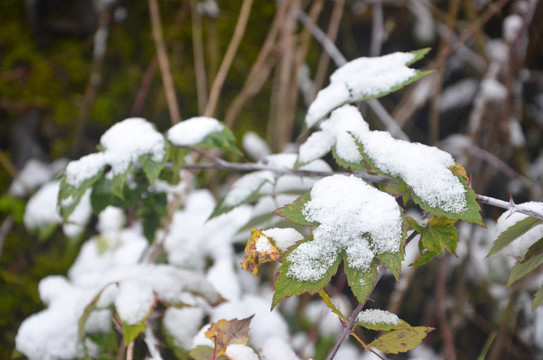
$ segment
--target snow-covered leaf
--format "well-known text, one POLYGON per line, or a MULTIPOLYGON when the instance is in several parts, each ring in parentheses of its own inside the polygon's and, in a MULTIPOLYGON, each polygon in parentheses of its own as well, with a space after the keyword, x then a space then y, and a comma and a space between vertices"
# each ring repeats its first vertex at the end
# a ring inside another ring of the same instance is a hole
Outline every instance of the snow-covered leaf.
POLYGON ((168 140, 175 146, 182 147, 199 147, 204 149, 211 148, 217 148, 233 152, 240 155, 242 154, 235 146, 235 139, 231 131, 223 125, 215 118, 203 117, 196 117, 177 123, 169 129, 167 136, 168 140))
POLYGON ((386 354, 397 354, 401 352, 405 352, 413 349, 418 346, 427 335, 430 332, 435 328, 419 326, 417 327, 409 327, 391 331, 381 336, 369 344, 368 346, 376 348, 386 354))
POLYGON ((258 275, 258 268, 260 264, 279 260, 281 253, 260 229, 252 229, 251 236, 246 245, 245 250, 245 257, 242 263, 242 268, 254 275, 258 275))
POLYGON ((354 134, 364 158, 378 172, 399 182, 403 188, 411 188, 414 201, 424 210, 439 216, 444 216, 452 220, 460 219, 465 221, 483 225, 482 219, 479 213, 480 208, 476 200, 476 195, 470 187, 464 169, 456 163, 450 154, 436 148, 417 143, 413 143, 392 138, 389 133, 378 131, 369 131, 354 134))
POLYGON ((92 177, 84 181, 77 187, 70 185, 66 180, 66 176, 61 180, 58 195, 57 207, 63 220, 66 221, 74 211, 77 206, 80 202, 83 196, 88 189, 94 186, 94 184, 104 177, 101 172, 96 174, 92 177))
POLYGON ((329 114, 332 110, 345 104, 381 97, 397 90, 429 74, 431 72, 414 70, 406 66, 420 59, 430 50, 423 49, 409 53, 395 53, 373 58, 362 57, 354 60, 337 69, 330 77, 330 84, 319 92, 316 98, 310 106, 305 120, 308 127, 312 127, 316 122, 329 114))
POLYGON ((258 171, 244 175, 237 180, 232 186, 229 192, 219 202, 210 216, 210 219, 226 213, 239 206, 251 200, 255 197, 262 186, 267 182, 273 181, 273 174, 268 171, 258 171))
MULTIPOLYGON (((492 247, 487 256, 488 257, 492 256, 506 247, 514 241, 521 237, 527 233, 531 230, 539 226, 540 228, 543 224, 543 220, 538 219, 533 217, 529 217, 522 215, 523 219, 519 220, 511 226, 501 233, 495 241, 492 247)), ((536 238, 534 242, 538 240, 536 238)))
POLYGON ((231 344, 224 349, 223 355, 231 360, 259 360, 259 358, 252 348, 242 344, 231 344))
POLYGON ((400 329, 410 327, 410 325, 404 321, 400 319, 397 315, 384 310, 374 309, 363 310, 358 316, 357 319, 357 324, 367 329, 371 330, 384 331, 388 331, 396 329, 400 329))
POLYGON ((286 252, 283 262, 278 271, 276 280, 274 286, 274 293, 272 303, 272 309, 281 301, 285 298, 294 295, 298 296, 307 292, 311 294, 316 293, 327 285, 332 277, 337 271, 341 258, 339 254, 331 254, 325 259, 317 258, 306 265, 313 269, 319 268, 319 273, 323 272, 320 268, 324 268, 324 274, 315 280, 301 280, 295 279, 290 275, 292 265, 288 255, 300 246, 311 242, 314 238, 311 237, 298 243, 286 252))

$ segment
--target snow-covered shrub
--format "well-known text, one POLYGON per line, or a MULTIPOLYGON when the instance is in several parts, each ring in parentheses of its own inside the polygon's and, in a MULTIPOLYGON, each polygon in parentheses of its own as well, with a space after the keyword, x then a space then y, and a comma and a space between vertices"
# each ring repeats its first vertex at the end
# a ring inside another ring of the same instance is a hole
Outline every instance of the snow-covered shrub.
MULTIPOLYGON (((69 163, 60 183, 47 183, 29 202, 24 220, 29 228, 42 228, 62 222, 78 228, 65 230, 68 236, 84 227, 92 211, 98 218, 97 234, 85 242, 67 277, 51 276, 42 280, 38 291, 47 308, 23 321, 16 339, 18 351, 33 359, 109 358, 126 352, 130 357, 161 359, 165 345, 178 359, 299 359, 298 354, 313 356, 303 333, 293 334, 285 315, 293 312, 297 295, 318 293, 323 299, 306 307, 306 315, 310 322, 322 321, 320 336, 339 336, 328 358, 360 358, 359 350, 341 344, 356 326, 385 333, 367 345, 360 340, 365 349, 382 353, 405 352, 415 348, 433 328, 411 325, 386 310, 364 308, 377 283, 388 270, 399 280, 407 243, 417 237, 420 255, 412 265, 421 266, 446 251, 455 254, 458 238, 456 224, 460 221, 483 225, 478 200, 501 205, 499 201, 476 195, 464 168, 449 154, 434 147, 392 138, 387 132, 372 130, 353 103, 383 96, 428 74, 407 67, 426 54, 426 50, 353 60, 332 74, 330 85, 321 91, 309 108, 306 120, 307 128, 318 127, 300 147, 297 154, 268 154, 262 144, 251 154, 259 163, 231 163, 217 157, 210 149, 239 153, 232 133, 218 120, 207 117, 192 118, 172 126, 164 136, 143 118, 129 118, 114 125, 101 137, 99 151, 69 163), (249 172, 238 179, 217 203, 206 189, 196 189, 190 171, 209 168, 249 172), (357 305, 353 311, 343 296, 331 296, 324 290, 341 265, 357 305), (261 263, 275 263, 273 287, 256 279, 261 263), (335 172, 321 158, 329 152, 343 171, 335 172), (407 203, 417 205, 421 216, 406 216, 407 203), (234 243, 246 242, 245 255, 235 251, 234 243)), ((540 202, 518 205, 510 203, 508 212, 515 215, 498 220, 500 234, 490 254, 506 248, 519 259, 508 282, 516 281, 543 263, 541 234, 543 206, 540 202)), ((535 293, 534 307, 543 304, 543 289, 535 293)))

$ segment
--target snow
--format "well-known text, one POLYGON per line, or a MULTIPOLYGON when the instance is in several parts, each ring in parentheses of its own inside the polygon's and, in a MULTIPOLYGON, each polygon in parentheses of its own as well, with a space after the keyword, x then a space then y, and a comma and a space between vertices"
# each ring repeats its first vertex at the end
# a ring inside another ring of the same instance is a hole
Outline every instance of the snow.
POLYGON ((260 353, 261 360, 300 360, 288 343, 284 339, 276 337, 272 337, 267 340, 264 344, 260 353))
POLYGON ((203 309, 196 307, 185 307, 180 309, 173 307, 169 307, 165 312, 163 320, 164 326, 168 333, 172 336, 175 346, 179 347, 187 351, 191 349, 192 344, 192 340, 198 332, 201 326, 202 321, 205 315, 203 309))
POLYGON ((314 133, 309 137, 305 143, 300 146, 298 162, 304 164, 319 158, 329 152, 335 144, 337 155, 344 160, 353 163, 358 163, 362 161, 362 156, 355 142, 350 133, 356 134, 370 131, 369 127, 360 114, 357 108, 350 105, 345 105, 333 111, 329 119, 322 122, 321 126, 321 130, 314 133))
POLYGON ((134 325, 143 321, 150 313, 155 302, 155 296, 151 287, 138 281, 130 280, 122 281, 119 286, 119 292, 115 300, 115 307, 121 320, 127 324, 134 325))
POLYGON ((220 305, 212 310, 210 322, 213 323, 221 319, 230 320, 235 318, 240 319, 246 318, 252 315, 255 315, 251 322, 249 333, 249 344, 256 349, 261 348, 270 337, 277 337, 286 340, 289 338, 288 326, 286 322, 280 314, 277 309, 270 311, 271 295, 269 297, 249 295, 245 295, 241 300, 227 302, 220 305))
POLYGON ((358 322, 372 324, 378 324, 397 325, 401 323, 401 321, 398 316, 390 312, 384 310, 374 309, 363 310, 358 316, 357 319, 358 322))
POLYGON ((445 112, 463 107, 472 104, 477 93, 478 83, 474 78, 468 78, 459 81, 445 88, 439 99, 438 107, 440 112, 445 112))
MULTIPOLYGON (((58 181, 52 181, 42 186, 29 200, 25 209, 23 220, 26 228, 31 229, 41 229, 51 225, 60 224, 62 220, 56 206, 60 184, 58 181)), ((64 232, 66 236, 71 237, 77 236, 82 232, 92 213, 90 202, 90 193, 88 190, 83 196, 66 223, 63 227, 64 232)))
POLYGON ((224 127, 218 120, 210 117, 194 117, 178 123, 169 129, 167 135, 168 140, 175 146, 195 146, 204 141, 206 137, 213 133, 222 132, 224 127))
MULTIPOLYGON (((319 299, 310 302, 305 306, 304 315, 311 323, 317 327, 319 335, 323 337, 333 337, 342 332, 342 325, 337 315, 332 312, 324 302, 319 299)), ((344 308, 340 310, 345 310, 344 308)))
POLYGON ((504 100, 507 95, 507 91, 506 87, 495 79, 491 78, 485 78, 481 83, 481 93, 484 98, 492 101, 499 102, 504 100))
POLYGON ((18 178, 14 180, 9 189, 9 193, 16 196, 24 196, 32 190, 41 185, 49 181, 53 177, 54 173, 50 166, 36 159, 29 159, 26 163, 23 169, 18 173, 18 178))
POLYGON ((223 206, 232 207, 239 205, 248 199, 252 194, 257 192, 262 185, 266 182, 273 182, 274 178, 273 173, 269 171, 258 171, 244 175, 235 182, 224 199, 223 206))
POLYGON ((290 228, 271 228, 262 231, 265 236, 272 239, 275 246, 282 252, 287 251, 288 248, 304 238, 297 230, 290 228))
POLYGON ((94 153, 82 157, 78 160, 69 163, 66 169, 66 182, 74 187, 79 187, 83 182, 92 178, 102 171, 107 164, 107 161, 105 153, 94 153))
POLYGON ((242 344, 231 344, 226 347, 225 354, 232 360, 260 360, 254 350, 247 346, 242 344))
POLYGON ((29 200, 26 207, 23 219, 26 228, 31 229, 42 228, 51 224, 57 224, 61 222, 61 218, 57 211, 56 206, 59 188, 59 182, 49 182, 40 188, 29 200))
POLYGON ((249 155, 249 157, 255 161, 258 161, 263 158, 271 154, 271 151, 267 144, 259 135, 254 132, 248 132, 243 136, 242 143, 242 147, 245 152, 249 155))
POLYGON ((137 161, 140 156, 145 155, 150 155, 152 160, 156 162, 161 162, 166 154, 164 137, 154 129, 153 125, 141 118, 129 118, 114 125, 103 134, 100 140, 101 145, 105 151, 88 155, 69 163, 66 170, 66 182, 73 187, 79 187, 84 182, 92 178, 102 171, 106 165, 110 165, 113 176, 123 173, 129 168, 130 164, 137 161))
POLYGON ((234 270, 234 265, 230 257, 225 256, 214 263, 208 271, 206 275, 207 279, 224 299, 234 301, 241 297, 241 286, 236 273, 234 270))
POLYGON ((504 38, 507 42, 512 43, 516 41, 520 31, 523 25, 523 20, 521 16, 516 14, 513 14, 506 17, 503 23, 503 32, 504 38))
MULTIPOLYGON (((276 194, 287 193, 301 193, 306 191, 312 187, 317 180, 308 176, 304 177, 293 175, 282 175, 275 178, 273 183, 269 182, 264 183, 260 189, 258 194, 276 196, 276 194)), ((297 155, 292 153, 286 154, 275 154, 267 156, 264 160, 265 163, 269 165, 280 169, 283 168, 290 169, 294 168, 297 159, 297 155)), ((330 172, 332 171, 329 165, 324 160, 315 160, 301 167, 300 170, 324 172, 330 172)))
POLYGON ((410 186, 415 194, 431 207, 440 208, 447 212, 461 213, 467 209, 467 202, 465 196, 466 190, 457 177, 448 169, 456 164, 450 154, 436 148, 417 143, 412 143, 392 138, 388 132, 372 131, 363 134, 357 134, 358 139, 362 144, 365 152, 377 169, 387 174, 401 179, 410 186))
MULTIPOLYGON (((516 239, 503 250, 503 253, 521 259, 525 256, 530 246, 532 245, 543 237, 543 224, 535 226, 525 233, 516 239)), ((496 237, 498 237, 506 230, 518 222, 528 217, 527 215, 515 212, 512 215, 510 211, 506 211, 498 218, 496 228, 496 237)), ((532 201, 516 205, 521 206, 532 210, 541 212, 543 209, 543 203, 532 201)))
POLYGON ((286 257, 291 262, 287 275, 302 281, 314 281, 322 277, 333 263, 339 251, 346 250, 347 259, 351 267, 361 270, 367 270, 374 258, 375 254, 399 251, 402 237, 402 215, 398 205, 393 197, 369 185, 362 180, 353 176, 334 175, 318 181, 311 191, 311 200, 303 207, 303 214, 308 221, 316 222, 320 224, 314 231, 313 240, 301 244, 286 257))
POLYGON ((120 231, 124 225, 126 221, 126 217, 123 210, 120 208, 112 206, 107 206, 98 216, 97 230, 102 234, 115 233, 120 231))
POLYGON ((412 53, 406 53, 396 52, 396 53, 374 58, 358 58, 346 64, 335 71, 330 78, 331 84, 319 92, 316 98, 309 108, 305 120, 308 127, 312 127, 317 121, 324 117, 334 109, 346 103, 354 102, 363 98, 374 97, 391 90, 391 89, 404 83, 417 75, 415 70, 407 67, 406 64, 412 61, 416 57, 412 53))
POLYGON ((206 190, 198 190, 188 195, 184 209, 175 212, 164 245, 170 263, 180 267, 195 270, 203 270, 209 257, 215 260, 220 259, 233 253, 231 246, 235 233, 250 220, 251 209, 248 205, 240 206, 230 212, 208 220, 216 204, 212 194, 206 190))

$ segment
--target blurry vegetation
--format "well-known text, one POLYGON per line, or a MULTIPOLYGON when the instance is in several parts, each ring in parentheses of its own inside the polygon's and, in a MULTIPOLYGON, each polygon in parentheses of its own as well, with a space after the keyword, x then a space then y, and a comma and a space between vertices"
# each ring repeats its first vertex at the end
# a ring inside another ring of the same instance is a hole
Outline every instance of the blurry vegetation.
MULTIPOLYGON (((296 6, 310 14, 313 10, 319 26, 325 32, 336 26, 339 34, 334 42, 348 59, 370 55, 375 30, 383 35, 380 54, 432 46, 432 52, 420 66, 437 71, 430 79, 382 100, 383 104, 413 140, 434 144, 452 134, 464 134, 474 147, 458 151, 466 157, 464 164, 473 177, 476 192, 506 199, 511 191, 517 201, 540 200, 543 172, 534 165, 543 153, 543 1, 377 1, 296 1, 292 0, 263 66, 256 73, 265 76, 255 96, 249 96, 230 125, 237 136, 251 130, 269 139, 276 151, 300 132, 306 108, 295 77, 297 61, 308 64, 312 80, 321 63, 327 75, 335 68, 332 60, 326 65, 323 48, 309 36, 304 38, 304 28, 294 18, 296 6), (487 46, 492 39, 501 39, 504 18, 515 13, 527 19, 517 38, 504 45, 509 62, 491 74, 492 57, 487 46), (470 98, 461 97, 451 108, 439 107, 439 97, 451 92, 454 86, 465 80, 472 81, 475 89, 470 98), (482 81, 486 78, 498 81, 507 91, 503 101, 478 103, 482 81), (510 134, 517 127, 524 135, 524 141, 514 143, 510 134), (285 108, 295 115, 290 123, 283 122, 285 108), (427 20, 431 30, 415 32, 427 20), (383 20, 379 22, 375 10, 382 5, 383 20), (416 18, 415 3, 423 7, 416 18), (489 159, 486 150, 498 157, 489 159), (426 94, 421 83, 431 88, 426 94)), ((46 275, 65 273, 81 244, 67 242, 57 230, 46 243, 25 231, 22 225, 23 200, 6 194, 16 173, 30 157, 42 159, 75 158, 94 151, 100 135, 113 124, 129 116, 142 116, 155 123, 160 131, 171 125, 153 41, 147 1, 115 1, 81 0, 35 0, 26 2, 19 0, 3 0, 0 5, 0 154, 11 163, 0 166, 0 220, 9 231, 2 235, 0 250, 0 359, 10 358, 17 328, 22 320, 42 307, 37 291, 38 281, 46 275), (108 34, 103 63, 97 67, 94 36, 102 15, 108 34), (89 121, 81 123, 86 110, 89 121)), ((496 358, 501 345, 511 359, 525 359, 536 355, 515 332, 525 319, 495 312, 487 284, 471 284, 460 265, 447 284, 449 293, 473 308, 472 318, 459 320, 453 326, 457 345, 468 346, 457 358, 474 358, 491 335, 509 339, 488 353, 496 358)), ((164 35, 180 112, 185 119, 199 114, 198 105, 190 1, 186 0, 159 1, 164 35)), ((275 1, 255 1, 246 30, 224 84, 215 117, 223 120, 242 88, 265 42, 279 7, 275 1)), ((242 2, 238 0, 221 0, 219 14, 203 14, 201 19, 207 88, 208 92, 233 34, 242 2)), ((423 307, 434 286, 426 276, 437 272, 440 262, 434 262, 432 271, 418 270, 400 308, 405 320, 436 324, 435 313, 423 307)), ((378 116, 369 108, 364 116, 376 128, 383 127, 378 116)), ((430 337, 436 346, 444 341, 437 332, 430 337)), ((499 213, 486 214, 495 218, 499 213)))

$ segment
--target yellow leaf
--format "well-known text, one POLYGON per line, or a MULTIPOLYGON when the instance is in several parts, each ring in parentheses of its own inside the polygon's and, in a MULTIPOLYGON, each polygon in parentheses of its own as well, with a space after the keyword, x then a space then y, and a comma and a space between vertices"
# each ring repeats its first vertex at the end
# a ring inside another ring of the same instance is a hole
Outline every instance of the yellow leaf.
POLYGON ((246 345, 249 339, 248 332, 250 323, 254 315, 241 320, 236 319, 230 320, 221 320, 211 325, 210 329, 204 335, 215 342, 218 352, 232 344, 239 344, 246 345))
POLYGON ((369 344, 370 348, 372 346, 385 353, 397 354, 401 352, 406 352, 413 349, 419 345, 429 332, 433 331, 435 328, 419 326, 420 327, 409 327, 402 329, 390 331, 369 344))
POLYGON ((242 268, 255 275, 258 274, 258 266, 263 263, 279 260, 281 253, 275 246, 270 239, 263 234, 262 230, 258 229, 252 229, 251 233, 251 237, 247 243, 245 250, 245 257, 242 263, 242 268))

